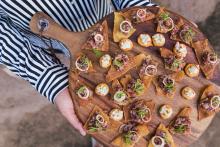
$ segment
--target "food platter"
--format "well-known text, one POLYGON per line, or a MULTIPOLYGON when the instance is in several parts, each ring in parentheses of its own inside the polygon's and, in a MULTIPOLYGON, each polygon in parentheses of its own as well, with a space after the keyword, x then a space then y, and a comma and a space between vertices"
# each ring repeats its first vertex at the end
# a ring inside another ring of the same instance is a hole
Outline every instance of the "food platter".
MULTIPOLYGON (((30 23, 30 27, 33 32, 40 34, 38 24, 39 20, 46 19, 49 23, 49 27, 41 34, 44 36, 56 39, 64 43, 71 53, 71 62, 69 74, 69 88, 74 104, 76 112, 81 122, 85 124, 90 116, 94 108, 99 107, 107 116, 111 110, 115 108, 123 110, 124 107, 117 104, 112 100, 111 89, 112 80, 105 79, 108 74, 109 68, 107 69, 100 67, 99 59, 100 60, 95 51, 83 49, 82 48, 90 34, 94 31, 97 25, 84 32, 77 33, 68 31, 56 23, 49 17, 42 13, 36 13, 33 17, 30 23), (85 54, 91 61, 93 66, 91 72, 76 72, 76 68, 75 63, 77 59, 81 54, 85 54), (87 101, 80 100, 77 96, 76 91, 76 82, 87 85, 93 93, 92 98, 87 101), (107 96, 100 96, 95 93, 96 86, 101 83, 105 83, 109 86, 110 92, 107 96)), ((214 76, 209 80, 205 78, 204 74, 201 71, 198 76, 192 78, 185 75, 181 76, 181 80, 176 80, 175 92, 172 99, 165 96, 157 94, 153 80, 146 89, 143 94, 134 99, 143 99, 147 101, 154 100, 155 106, 152 111, 152 116, 151 121, 146 124, 149 130, 149 134, 142 137, 140 139, 134 146, 146 146, 151 138, 154 134, 156 129, 160 123, 163 123, 166 127, 184 107, 190 107, 191 109, 190 117, 191 121, 191 133, 187 135, 173 135, 176 146, 186 146, 197 140, 207 128, 213 119, 214 115, 202 120, 198 121, 198 112, 197 108, 199 99, 204 89, 209 85, 213 85, 217 91, 220 91, 220 74, 219 66, 216 66, 214 76), (165 104, 169 104, 173 110, 173 115, 169 118, 165 120, 160 117, 158 113, 160 106, 165 104), (184 99, 181 95, 181 91, 185 86, 189 86, 193 88, 196 94, 195 98, 188 100, 184 99)), ((157 71, 157 75, 172 74, 174 76, 185 72, 173 72, 164 68, 164 61, 160 54, 160 47, 153 46, 145 47, 138 44, 137 39, 140 34, 146 33, 152 36, 157 33, 157 23, 155 18, 139 23, 134 26, 135 30, 129 38, 133 43, 133 49, 125 52, 132 61, 136 56, 139 60, 142 56, 137 56, 138 55, 144 55, 149 56, 158 63, 157 71)), ((110 125, 108 130, 95 133, 87 132, 106 146, 112 146, 112 141, 121 134, 117 131, 124 122, 125 124, 125 118, 121 121, 108 120, 110 125)), ((123 52, 119 47, 119 43, 114 41, 113 37, 115 14, 111 13, 100 21, 100 24, 106 20, 108 27, 108 34, 109 46, 108 51, 102 52, 103 54, 108 53, 112 58, 123 52)), ((193 42, 204 40, 206 40, 206 38, 198 28, 192 23, 183 17, 169 10, 164 9, 172 18, 176 24, 180 18, 186 24, 191 27, 196 34, 196 37, 194 37, 193 42)), ((199 64, 194 50, 191 44, 186 44, 187 48, 187 55, 185 58, 186 63, 199 64)), ((129 73, 133 77, 138 78, 139 64, 138 64, 127 71, 121 76, 115 75, 113 79, 117 78, 120 79, 129 73)), ((164 47, 171 50, 173 49, 177 41, 170 39, 171 33, 162 33, 166 39, 164 47)), ((146 8, 152 12, 156 17, 160 9, 159 7, 136 7, 132 8, 126 9, 119 13, 129 12, 135 9, 146 8)))

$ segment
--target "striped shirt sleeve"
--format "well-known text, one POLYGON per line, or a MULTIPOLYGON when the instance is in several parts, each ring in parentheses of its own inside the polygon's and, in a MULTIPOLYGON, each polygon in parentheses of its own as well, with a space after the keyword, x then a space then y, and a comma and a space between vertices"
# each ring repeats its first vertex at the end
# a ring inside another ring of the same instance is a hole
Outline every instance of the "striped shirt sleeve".
POLYGON ((112 0, 112 2, 116 10, 120 10, 126 8, 136 6, 156 6, 156 4, 152 3, 151 0, 112 0))
POLYGON ((30 43, 27 37, 23 36, 15 25, 12 24, 8 18, 0 17, 0 61, 5 65, 13 72, 27 81, 43 95, 49 99, 49 101, 53 102, 56 95, 68 86, 68 71, 66 67, 62 64, 58 60, 54 61, 50 52, 42 49, 30 43))

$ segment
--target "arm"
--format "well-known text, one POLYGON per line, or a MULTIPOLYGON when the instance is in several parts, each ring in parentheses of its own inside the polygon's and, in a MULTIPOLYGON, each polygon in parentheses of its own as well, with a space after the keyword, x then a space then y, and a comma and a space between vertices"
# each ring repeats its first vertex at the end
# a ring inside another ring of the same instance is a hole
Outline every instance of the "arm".
POLYGON ((52 60, 50 53, 42 49, 31 44, 27 37, 22 35, 21 30, 17 29, 15 25, 10 22, 7 18, 1 17, 0 18, 0 62, 7 66, 7 68, 30 83, 36 90, 44 96, 48 98, 48 101, 55 102, 57 106, 60 111, 69 122, 83 135, 85 135, 85 131, 83 129, 81 124, 77 118, 75 114, 73 104, 68 91, 68 71, 66 67, 58 61, 52 60))

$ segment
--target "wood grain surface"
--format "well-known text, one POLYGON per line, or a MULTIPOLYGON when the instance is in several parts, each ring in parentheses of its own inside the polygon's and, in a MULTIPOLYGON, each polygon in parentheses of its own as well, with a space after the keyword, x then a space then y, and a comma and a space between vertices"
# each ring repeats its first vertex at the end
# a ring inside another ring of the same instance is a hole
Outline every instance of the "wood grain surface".
MULTIPOLYGON (((214 117, 210 117, 201 121, 197 121, 198 114, 197 113, 197 102, 202 91, 207 84, 213 84, 220 92, 220 72, 219 67, 216 70, 214 78, 210 81, 205 79, 202 73, 200 73, 199 77, 193 78, 185 77, 182 81, 177 83, 176 92, 173 100, 160 96, 156 95, 154 86, 152 83, 144 95, 139 97, 148 100, 153 99, 156 105, 153 115, 152 121, 148 125, 149 129, 151 133, 146 137, 141 139, 135 146, 139 147, 142 146, 146 146, 148 141, 152 136, 155 132, 155 130, 159 123, 161 122, 167 125, 183 107, 188 106, 192 108, 191 118, 192 122, 192 131, 191 135, 187 136, 174 136, 175 143, 179 146, 186 146, 197 140, 206 129, 209 125, 213 118, 214 117), (174 112, 172 117, 167 120, 163 120, 159 117, 158 112, 158 108, 163 104, 170 104, 173 108, 174 112), (180 94, 180 90, 187 85, 193 87, 197 94, 195 99, 191 100, 186 100, 182 98, 180 94)), ((112 102, 110 95, 103 97, 95 95, 90 104, 81 106, 76 102, 76 98, 74 92, 72 88, 75 81, 73 77, 72 71, 74 66, 74 59, 77 54, 81 51, 81 46, 86 40, 90 31, 94 28, 79 33, 71 32, 63 28, 59 25, 54 22, 51 18, 44 14, 40 12, 35 14, 32 19, 30 23, 30 27, 33 32, 39 34, 39 30, 37 26, 38 20, 42 18, 45 18, 49 20, 49 28, 42 33, 43 36, 53 38, 58 40, 62 42, 66 45, 69 50, 71 54, 71 65, 69 74, 70 92, 73 99, 76 111, 78 116, 82 123, 85 123, 90 113, 95 105, 97 105, 103 109, 107 113, 113 108, 120 107, 112 102)), ((151 20, 137 25, 135 26, 137 30, 130 38, 134 44, 134 49, 127 53, 132 56, 136 55, 140 53, 144 53, 147 55, 151 55, 153 59, 159 62, 159 74, 170 73, 164 69, 164 65, 160 55, 158 47, 150 47, 146 48, 142 47, 137 44, 137 36, 141 33, 147 33, 151 35, 155 34, 156 26, 155 20, 151 20)), ((108 70, 102 69, 99 65, 98 58, 94 56, 93 52, 87 51, 82 51, 87 54, 92 61, 96 72, 91 73, 87 74, 80 74, 80 77, 85 80, 90 87, 94 90, 95 86, 100 83, 105 81, 105 76, 108 70)), ((122 123, 114 123, 114 129, 104 132, 91 135, 102 143, 107 146, 111 146, 110 143, 118 134, 118 126, 122 123)), ((119 48, 118 44, 113 42, 112 34, 114 19, 114 14, 112 13, 106 17, 102 20, 106 19, 108 23, 109 29, 109 34, 110 48, 108 53, 113 56, 118 53, 122 52, 119 48)), ((205 39, 205 36, 190 22, 181 16, 175 13, 168 10, 171 14, 171 16, 174 20, 181 17, 184 21, 184 22, 193 27, 196 31, 198 35, 197 40, 205 39)), ((188 54, 186 59, 187 63, 198 63, 196 59, 195 54, 192 48, 188 47, 188 54)), ((166 38, 166 42, 165 47, 171 49, 175 46, 176 41, 169 39, 170 33, 164 34, 166 38)), ((159 8, 154 7, 147 7, 156 14, 159 8)), ((128 11, 126 9, 122 11, 128 11)), ((136 70, 134 69, 131 73, 136 70)))

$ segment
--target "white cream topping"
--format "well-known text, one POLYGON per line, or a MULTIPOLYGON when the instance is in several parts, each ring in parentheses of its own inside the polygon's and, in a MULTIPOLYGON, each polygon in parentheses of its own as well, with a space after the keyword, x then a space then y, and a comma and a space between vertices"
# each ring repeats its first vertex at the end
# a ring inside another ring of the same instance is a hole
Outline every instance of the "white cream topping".
POLYGON ((160 108, 160 112, 159 112, 161 116, 164 116, 168 118, 172 115, 173 111, 171 107, 166 105, 164 105, 160 108))
POLYGON ((96 91, 97 93, 104 96, 108 94, 109 90, 109 88, 107 84, 102 83, 98 85, 97 84, 96 91))
POLYGON ((198 74, 199 73, 199 69, 195 64, 194 66, 190 66, 188 69, 189 73, 194 74, 198 74))
POLYGON ((141 40, 144 44, 146 44, 152 41, 151 40, 151 39, 149 35, 145 34, 141 34, 140 36, 141 40))
POLYGON ((119 121, 123 119, 124 114, 122 110, 118 109, 113 109, 110 113, 110 118, 111 118, 116 121, 119 121))
POLYGON ((120 44, 121 49, 128 49, 132 47, 132 42, 128 40, 124 40, 126 41, 122 41, 120 44))
POLYGON ((155 40, 154 41, 160 44, 164 43, 165 41, 165 37, 161 34, 156 34, 151 37, 155 40))
POLYGON ((112 60, 110 55, 108 54, 103 55, 100 59, 100 61, 101 67, 106 68, 108 68, 111 64, 111 60, 112 60))
POLYGON ((190 98, 194 98, 196 94, 194 90, 193 89, 189 87, 185 87, 183 90, 183 92, 185 96, 190 98))
POLYGON ((177 42, 174 48, 174 52, 178 54, 179 56, 180 54, 182 58, 183 56, 183 58, 186 57, 187 53, 187 48, 185 44, 180 44, 182 43, 177 42))
POLYGON ((117 91, 114 95, 113 99, 117 102, 119 102, 119 103, 124 101, 126 99, 127 95, 122 91, 117 91), (119 96, 120 94, 120 98, 119 96))

